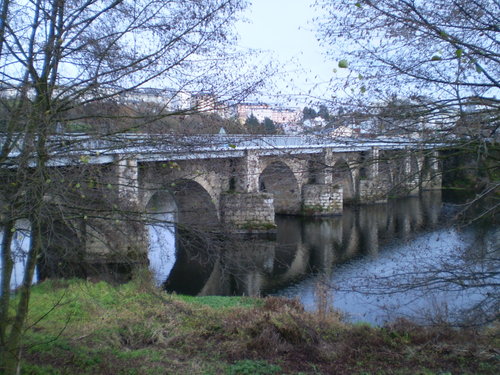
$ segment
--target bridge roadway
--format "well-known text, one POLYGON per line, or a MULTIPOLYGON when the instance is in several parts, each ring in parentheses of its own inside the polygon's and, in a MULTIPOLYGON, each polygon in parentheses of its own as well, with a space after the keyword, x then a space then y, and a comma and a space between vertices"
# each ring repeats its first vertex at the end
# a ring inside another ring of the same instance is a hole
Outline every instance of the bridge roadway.
MULTIPOLYGON (((54 166, 72 165, 80 163, 84 160, 88 164, 105 164, 115 162, 118 155, 135 158, 139 162, 204 159, 231 158, 243 157, 248 150, 259 151, 261 155, 280 155, 317 154, 322 153, 324 149, 328 148, 337 153, 348 152, 362 152, 376 148, 382 150, 395 150, 409 148, 420 148, 420 143, 406 138, 382 137, 374 139, 332 137, 316 136, 285 136, 239 135, 206 135, 184 136, 165 134, 125 134, 93 137, 88 135, 68 134, 51 137, 48 144, 50 158, 47 165, 54 166)), ((17 146, 13 147, 9 155, 11 162, 20 154, 20 141, 17 146)), ((2 146, 6 138, 0 138, 2 146)), ((437 145, 426 145, 427 149, 437 145)))

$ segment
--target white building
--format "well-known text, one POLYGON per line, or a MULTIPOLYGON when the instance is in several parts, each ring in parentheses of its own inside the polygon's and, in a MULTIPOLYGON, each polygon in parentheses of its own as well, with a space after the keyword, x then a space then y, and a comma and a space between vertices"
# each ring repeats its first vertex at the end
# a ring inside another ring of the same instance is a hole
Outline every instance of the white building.
POLYGON ((301 111, 297 109, 293 109, 274 107, 264 103, 241 103, 236 105, 236 115, 240 122, 245 122, 247 118, 253 115, 255 117, 261 122, 266 118, 271 119, 274 123, 278 125, 295 123, 299 122, 301 118, 301 111))

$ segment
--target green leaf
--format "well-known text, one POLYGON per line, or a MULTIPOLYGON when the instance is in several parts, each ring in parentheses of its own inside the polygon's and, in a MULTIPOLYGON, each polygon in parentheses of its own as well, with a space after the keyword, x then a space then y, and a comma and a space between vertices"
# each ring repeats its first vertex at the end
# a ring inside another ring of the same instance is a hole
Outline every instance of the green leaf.
POLYGON ((361 4, 362 3, 358 2, 354 4, 356 5, 355 6, 359 8, 361 8, 361 4))
POLYGON ((461 58, 463 54, 463 49, 457 49, 455 52, 455 54, 457 58, 461 58))
POLYGON ((475 67, 477 72, 479 73, 483 72, 483 70, 480 66, 476 64, 476 66, 475 67))
POLYGON ((362 86, 360 89, 360 91, 361 93, 365 93, 367 90, 365 86, 362 86))
POLYGON ((231 148, 235 149, 236 147, 236 145, 232 144, 227 145, 231 148))
POLYGON ((359 80, 363 80, 364 78, 365 77, 361 74, 359 74, 358 77, 359 80))
POLYGON ((447 39, 448 39, 449 36, 448 35, 445 31, 440 31, 439 34, 442 38, 447 39))
POLYGON ((338 64, 339 68, 348 68, 349 64, 347 60, 343 59, 344 60, 340 60, 338 64))
POLYGON ((439 61, 443 59, 439 56, 437 55, 433 55, 435 56, 432 56, 431 61, 439 61))

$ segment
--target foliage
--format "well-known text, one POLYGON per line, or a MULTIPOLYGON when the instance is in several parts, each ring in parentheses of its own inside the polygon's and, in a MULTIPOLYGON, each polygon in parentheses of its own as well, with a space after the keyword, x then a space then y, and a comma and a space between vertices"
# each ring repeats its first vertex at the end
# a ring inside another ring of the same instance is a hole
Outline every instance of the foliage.
POLYGON ((494 326, 480 334, 474 331, 456 330, 446 326, 424 327, 402 320, 381 328, 364 325, 349 326, 340 322, 335 312, 309 313, 296 301, 273 297, 262 299, 259 303, 242 306, 240 296, 230 303, 231 298, 224 298, 221 306, 219 297, 190 297, 170 295, 152 288, 146 291, 142 282, 133 282, 119 286, 73 280, 65 282, 45 282, 33 288, 23 362, 26 373, 37 374, 105 374, 110 372, 124 374, 188 373, 197 374, 299 374, 335 373, 340 375, 357 373, 402 374, 428 373, 497 374, 498 366, 494 352, 497 330, 494 326), (59 300, 63 298, 54 311, 36 325, 31 324, 52 305, 51 301, 59 300), (74 315, 74 307, 70 303, 76 299, 80 302, 78 315, 74 315))
POLYGON ((484 99, 483 105, 497 107, 494 95, 499 83, 495 73, 498 69, 498 18, 499 5, 496 1, 486 0, 473 1, 457 0, 453 1, 437 0, 423 2, 386 0, 380 1, 339 1, 320 0, 316 3, 326 14, 321 20, 320 32, 323 43, 338 46, 341 50, 331 51, 336 55, 349 56, 349 68, 355 73, 349 77, 350 83, 360 81, 375 93, 377 89, 410 98, 413 94, 429 93, 435 98, 441 98, 441 102, 446 108, 447 100, 455 100, 450 105, 465 103, 473 98, 484 99), (489 96, 492 103, 487 102, 489 96), (433 58, 439 54, 439 59, 433 58))
POLYGON ((247 132, 251 134, 277 134, 277 127, 271 119, 266 117, 261 123, 253 113, 245 120, 244 126, 247 132))
POLYGON ((318 113, 317 113, 319 117, 323 118, 324 120, 329 121, 330 117, 329 111, 326 105, 322 104, 319 107, 318 113))
POLYGON ((235 296, 231 297, 223 296, 198 296, 198 297, 183 295, 178 295, 177 298, 188 303, 205 305, 215 309, 221 309, 239 307, 252 307, 260 305, 262 302, 256 298, 244 297, 239 297, 235 296))
POLYGON ((303 108, 303 120, 313 119, 317 117, 317 112, 312 108, 306 106, 306 107, 303 108))

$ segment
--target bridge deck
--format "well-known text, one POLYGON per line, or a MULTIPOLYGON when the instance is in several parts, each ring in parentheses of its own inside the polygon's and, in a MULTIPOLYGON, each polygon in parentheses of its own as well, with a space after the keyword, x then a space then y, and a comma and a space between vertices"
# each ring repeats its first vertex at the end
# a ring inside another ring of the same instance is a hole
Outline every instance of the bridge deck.
MULTIPOLYGON (((184 160, 218 158, 241 157, 249 150, 259 151, 263 155, 306 154, 322 153, 324 148, 330 148, 334 152, 356 152, 368 150, 374 147, 381 149, 399 149, 421 147, 420 143, 402 138, 382 138, 372 139, 350 138, 331 138, 316 136, 267 136, 245 135, 207 135, 187 136, 156 134, 124 134, 97 138, 86 135, 64 135, 51 137, 48 143, 50 152, 50 165, 56 166, 77 164, 82 162, 94 164, 103 164, 113 162, 118 155, 135 158, 140 162, 155 161, 184 160)), ((11 161, 20 155, 20 140, 8 155, 11 161)), ((0 138, 2 147, 7 138, 0 138)))

